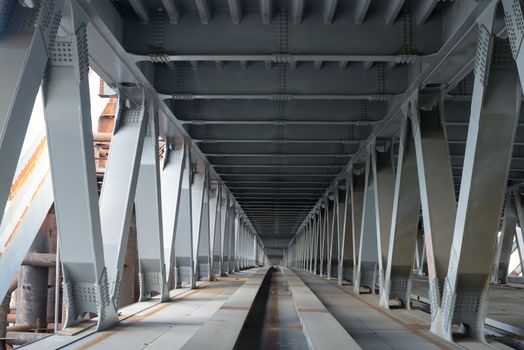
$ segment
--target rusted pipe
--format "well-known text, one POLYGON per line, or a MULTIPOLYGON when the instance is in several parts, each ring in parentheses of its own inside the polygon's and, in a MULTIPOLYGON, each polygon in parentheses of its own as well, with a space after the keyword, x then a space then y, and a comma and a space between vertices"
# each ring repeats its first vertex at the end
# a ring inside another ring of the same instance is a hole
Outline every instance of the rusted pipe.
POLYGON ((112 137, 112 133, 102 132, 94 132, 93 135, 93 141, 96 142, 111 142, 112 137))
POLYGON ((12 281, 6 294, 0 306, 0 350, 4 350, 6 346, 6 342, 3 340, 6 336, 7 330, 7 326, 9 322, 8 317, 10 310, 11 294, 16 290, 18 282, 18 278, 16 276, 12 281))
MULTIPOLYGON (((18 278, 17 305, 16 306, 17 324, 22 323, 26 323, 30 325, 32 329, 46 328, 48 281, 48 268, 22 265, 19 271, 18 278)), ((41 229, 36 236, 29 250, 30 253, 49 253, 49 234, 41 229)))
POLYGON ((41 253, 31 252, 27 253, 22 263, 22 265, 37 267, 45 267, 49 268, 51 267, 55 267, 56 263, 56 255, 49 253, 41 253))
POLYGON ((21 324, 16 324, 12 326, 8 326, 7 328, 7 332, 26 332, 31 330, 31 328, 29 324, 25 323, 21 324))

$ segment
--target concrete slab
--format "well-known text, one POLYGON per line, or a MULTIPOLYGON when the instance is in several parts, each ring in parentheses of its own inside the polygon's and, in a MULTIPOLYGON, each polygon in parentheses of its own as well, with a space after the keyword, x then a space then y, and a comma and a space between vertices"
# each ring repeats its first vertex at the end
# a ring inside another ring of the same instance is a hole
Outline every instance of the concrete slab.
POLYGON ((427 324, 421 323, 420 317, 411 315, 409 311, 397 310, 393 313, 378 306, 377 295, 357 295, 352 292, 352 287, 339 287, 335 281, 327 281, 307 272, 296 271, 297 274, 314 293, 333 316, 354 339, 362 349, 383 350, 387 349, 412 350, 459 349, 459 347, 438 338, 429 332, 427 324))
POLYGON ((177 289, 171 293, 176 296, 169 302, 160 304, 155 300, 142 303, 137 303, 122 309, 122 319, 120 323, 108 330, 100 332, 87 331, 76 336, 68 336, 52 335, 42 340, 25 345, 23 349, 47 350, 56 349, 101 349, 124 350, 145 349, 149 350, 158 349, 180 349, 229 298, 233 293, 245 283, 247 279, 256 273, 260 269, 254 269, 240 272, 228 277, 222 278, 215 282, 208 282, 199 284, 200 288, 192 290, 186 289, 177 289))
POLYGON ((326 308, 319 299, 301 279, 292 271, 286 268, 281 268, 286 277, 289 288, 292 294, 297 313, 301 321, 305 335, 308 341, 310 349, 320 350, 323 349, 361 349, 357 342, 352 338, 344 328, 326 308))
POLYGON ((212 345, 214 350, 230 350, 234 349, 249 313, 258 294, 264 279, 268 271, 268 268, 261 268, 257 272, 247 279, 245 283, 232 294, 229 298, 197 332, 182 348, 184 350, 199 350, 204 349, 212 345))

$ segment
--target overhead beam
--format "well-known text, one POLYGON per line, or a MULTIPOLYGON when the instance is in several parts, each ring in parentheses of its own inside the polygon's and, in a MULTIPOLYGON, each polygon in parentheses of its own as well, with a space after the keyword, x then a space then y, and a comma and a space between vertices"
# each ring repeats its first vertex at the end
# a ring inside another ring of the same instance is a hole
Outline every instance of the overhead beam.
MULTIPOLYGON (((198 126, 211 125, 271 125, 279 126, 292 125, 332 125, 336 126, 341 125, 349 125, 362 127, 366 127, 380 122, 380 120, 346 120, 342 121, 326 120, 290 120, 286 121, 270 120, 214 120, 192 119, 190 120, 181 120, 181 123, 187 125, 194 125, 198 126)), ((467 126, 467 124, 463 126, 467 126)))
POLYGON ((302 154, 282 153, 206 153, 206 156, 211 157, 275 157, 279 158, 292 157, 324 157, 345 158, 349 158, 354 154, 350 153, 344 154, 343 153, 337 154, 330 154, 326 153, 324 154, 306 153, 302 154))
POLYGON ((371 1, 372 0, 354 0, 354 15, 355 23, 358 24, 362 24, 364 21, 370 5, 371 1))
POLYGON ((323 19, 325 24, 330 24, 333 22, 335 15, 338 2, 338 0, 325 0, 323 12, 323 19))
POLYGON ((405 2, 405 0, 389 0, 384 11, 385 21, 386 24, 390 25, 394 23, 405 2))
POLYGON ((291 8, 292 16, 292 20, 293 24, 301 24, 303 19, 305 6, 305 0, 292 0, 292 5, 291 3, 292 9, 291 8))
POLYGON ((263 24, 270 24, 272 19, 273 7, 273 5, 272 0, 260 0, 260 8, 261 16, 263 24))
POLYGON ((240 24, 242 16, 242 11, 241 7, 240 0, 228 0, 228 4, 231 20, 233 24, 240 24))
POLYGON ((199 100, 201 99, 206 100, 266 100, 277 101, 306 100, 362 100, 376 102, 386 102, 395 97, 395 95, 385 94, 179 94, 175 93, 170 95, 160 94, 163 99, 172 99, 176 101, 199 100))
POLYGON ((146 24, 148 24, 150 20, 149 11, 146 1, 138 0, 129 0, 129 4, 130 4, 133 10, 138 17, 141 23, 146 24))
POLYGON ((418 0, 417 2, 417 6, 414 12, 415 14, 416 24, 420 26, 424 24, 427 20, 438 2, 438 0, 418 0))
POLYGON ((210 20, 210 9, 207 0, 195 0, 197 8, 201 21, 202 24, 208 24, 210 20))
POLYGON ((175 24, 177 24, 180 18, 180 13, 176 3, 176 0, 161 0, 164 8, 169 18, 170 23, 175 24))
MULTIPOLYGON (((323 140, 303 139, 299 140, 287 139, 194 139, 195 142, 200 143, 270 143, 279 144, 294 143, 292 144, 299 143, 328 144, 360 144, 358 143, 365 140, 349 139, 341 139, 335 140, 329 139, 323 140)), ((466 142, 461 140, 455 143, 464 143, 466 142)))
POLYGON ((129 56, 136 62, 145 61, 149 61, 153 63, 180 62, 214 62, 218 61, 233 62, 278 62, 283 61, 291 63, 294 62, 316 62, 320 61, 327 62, 388 62, 410 64, 422 61, 426 61, 429 57, 413 54, 406 55, 376 54, 298 54, 290 53, 268 54, 175 54, 134 54, 130 53, 129 56))

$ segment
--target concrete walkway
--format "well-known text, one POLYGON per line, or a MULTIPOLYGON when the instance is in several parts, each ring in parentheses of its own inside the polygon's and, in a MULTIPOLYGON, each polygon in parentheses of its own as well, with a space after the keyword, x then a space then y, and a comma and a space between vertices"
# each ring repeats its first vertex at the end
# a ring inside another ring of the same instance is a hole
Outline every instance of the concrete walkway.
POLYGON ((378 307, 377 297, 373 295, 357 295, 352 292, 350 287, 339 287, 334 280, 329 281, 320 278, 308 272, 295 271, 311 289, 340 323, 363 349, 384 350, 416 350, 457 349, 459 348, 436 337, 429 332, 424 317, 417 317, 417 312, 396 309, 394 313, 378 307))

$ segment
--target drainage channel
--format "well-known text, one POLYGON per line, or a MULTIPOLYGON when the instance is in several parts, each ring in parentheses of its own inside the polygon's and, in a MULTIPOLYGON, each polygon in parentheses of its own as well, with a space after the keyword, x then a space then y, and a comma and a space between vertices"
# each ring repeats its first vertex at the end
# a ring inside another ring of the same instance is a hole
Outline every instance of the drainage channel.
POLYGON ((288 350, 299 349, 307 349, 308 347, 302 328, 300 321, 296 312, 291 293, 288 288, 287 282, 279 267, 274 267, 269 270, 270 277, 265 280, 250 312, 247 319, 246 323, 237 343, 236 349, 240 350, 273 349, 284 349, 288 350))

